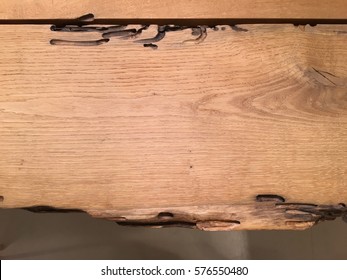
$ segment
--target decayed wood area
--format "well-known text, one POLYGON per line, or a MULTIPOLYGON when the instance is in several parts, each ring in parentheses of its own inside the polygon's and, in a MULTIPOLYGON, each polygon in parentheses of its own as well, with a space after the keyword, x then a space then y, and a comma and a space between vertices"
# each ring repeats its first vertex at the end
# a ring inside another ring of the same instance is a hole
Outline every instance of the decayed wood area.
POLYGON ((305 19, 346 19, 347 11, 347 0, 217 0, 213 1, 205 0, 192 0, 188 1, 184 0, 153 0, 149 1, 137 0, 52 0, 11 0, 11 1, 0 1, 0 19, 14 20, 19 19, 46 19, 75 18, 83 14, 94 13, 98 18, 123 19, 215 19, 305 19))
MULTIPOLYGON (((83 210, 97 217, 109 218, 125 224, 158 226, 179 225, 207 230, 250 229, 291 229, 306 228, 321 220, 346 215, 347 187, 347 25, 294 26, 290 25, 256 25, 220 26, 214 30, 208 27, 206 40, 192 41, 191 29, 167 32, 164 39, 156 43, 159 49, 146 48, 132 39, 124 40, 111 37, 109 42, 96 46, 50 45, 51 39, 74 40, 96 40, 102 38, 99 32, 53 32, 48 25, 0 25, 1 52, 0 69, 0 180, 1 208, 41 206, 83 210)), ((156 27, 152 26, 135 40, 151 37, 157 33, 156 27)), ((45 207, 30 210, 52 210, 45 207)))

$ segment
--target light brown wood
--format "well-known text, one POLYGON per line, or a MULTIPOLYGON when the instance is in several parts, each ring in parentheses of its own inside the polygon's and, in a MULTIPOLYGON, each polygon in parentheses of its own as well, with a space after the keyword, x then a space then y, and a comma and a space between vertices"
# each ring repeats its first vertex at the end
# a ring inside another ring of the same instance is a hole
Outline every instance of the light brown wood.
POLYGON ((75 18, 88 13, 94 13, 97 18, 136 19, 173 19, 177 18, 196 19, 223 19, 227 18, 248 19, 347 19, 347 0, 218 0, 214 1, 206 0, 192 0, 188 1, 184 0, 110 0, 55 0, 11 0, 11 1, 0 1, 0 19, 46 19, 75 18))
MULTIPOLYGON (((51 46, 50 39, 81 40, 100 40, 100 34, 52 32, 47 25, 0 25, 0 195, 4 198, 0 205, 5 208, 44 205, 59 208, 80 209, 98 217, 104 217, 128 224, 147 224, 154 226, 177 223, 202 229, 271 229, 306 228, 322 218, 321 213, 329 211, 341 216, 346 212, 347 192, 347 25, 320 25, 303 29, 290 25, 239 25, 245 31, 236 31, 227 26, 216 31, 209 29, 205 41, 199 44, 181 42, 192 39, 191 30, 168 32, 156 51, 128 40, 113 39, 108 43, 97 46, 51 46), (290 204, 283 204, 280 198, 255 198, 263 193, 281 196, 290 204), (304 206, 290 203, 304 203, 304 206)), ((137 39, 149 38, 156 33, 156 27, 152 26, 137 39)))

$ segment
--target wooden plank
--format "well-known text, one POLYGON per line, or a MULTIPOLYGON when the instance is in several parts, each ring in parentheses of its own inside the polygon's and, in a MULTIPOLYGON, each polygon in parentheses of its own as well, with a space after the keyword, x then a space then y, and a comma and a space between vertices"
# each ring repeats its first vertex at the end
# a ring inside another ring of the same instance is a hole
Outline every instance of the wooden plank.
MULTIPOLYGON (((167 33, 156 51, 131 41, 112 38, 109 43, 90 47, 50 45, 50 39, 79 40, 101 39, 100 33, 88 32, 81 33, 53 32, 45 25, 0 25, 1 50, 0 75, 0 184, 1 206, 6 208, 44 205, 59 208, 81 209, 99 217, 105 217, 125 223, 146 224, 158 226, 176 223, 203 229, 272 229, 305 228, 324 218, 328 212, 338 216, 346 212, 347 194, 347 25, 320 25, 306 28, 289 25, 241 25, 236 27, 220 26, 218 32, 208 28, 206 40, 199 44, 189 41, 193 37, 190 29, 167 33)), ((151 37, 156 34, 156 28, 152 26, 136 39, 151 37)))
POLYGON ((62 0, 58 1, 44 0, 12 0, 10 1, 1 1, 0 6, 0 19, 6 20, 29 19, 58 19, 75 18, 88 13, 93 13, 99 19, 105 18, 128 19, 221 19, 229 18, 240 19, 334 19, 347 19, 347 0, 242 0, 220 0, 216 1, 202 0, 193 0, 189 1, 181 0, 170 1, 156 0, 145 1, 141 0, 86 0, 82 2, 79 0, 62 0))

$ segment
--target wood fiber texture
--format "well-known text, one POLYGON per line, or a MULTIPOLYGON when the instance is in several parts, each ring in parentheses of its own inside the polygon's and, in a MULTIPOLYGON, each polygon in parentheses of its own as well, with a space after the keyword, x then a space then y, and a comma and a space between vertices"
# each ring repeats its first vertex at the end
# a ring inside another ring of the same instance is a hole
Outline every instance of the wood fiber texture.
POLYGON ((242 19, 347 19, 347 0, 218 0, 214 1, 202 0, 174 0, 87 0, 83 1, 79 0, 16 0, 6 1, 4 0, 0 2, 0 19, 7 20, 30 19, 58 19, 75 18, 88 13, 94 13, 97 18, 136 19, 221 19, 229 18, 242 19))
MULTIPOLYGON (((321 219, 320 213, 345 213, 347 194, 347 25, 323 25, 300 27, 289 25, 241 25, 233 29, 229 26, 219 27, 219 32, 208 28, 206 40, 199 44, 181 42, 192 39, 191 30, 168 32, 156 51, 128 40, 111 39, 109 43, 98 46, 54 46, 49 44, 51 39, 88 40, 99 39, 101 34, 83 33, 52 32, 49 25, 0 25, 0 194, 3 198, 0 206, 6 208, 44 205, 57 208, 80 209, 98 217, 104 217, 128 224, 147 224, 151 226, 180 225, 208 230, 234 229, 289 229, 306 228, 321 219), (304 203, 306 208, 283 204, 275 195, 282 197, 289 203, 304 203), (256 196, 274 194, 269 201, 256 196), (312 206, 305 204, 316 204, 314 211, 307 211, 312 206)), ((156 34, 156 28, 152 26, 138 38, 147 38, 156 34)))

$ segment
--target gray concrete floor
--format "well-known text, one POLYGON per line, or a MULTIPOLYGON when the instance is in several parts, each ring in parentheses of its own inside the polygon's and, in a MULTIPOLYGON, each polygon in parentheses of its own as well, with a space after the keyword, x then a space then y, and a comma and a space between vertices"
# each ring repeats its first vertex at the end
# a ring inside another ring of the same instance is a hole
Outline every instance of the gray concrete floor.
POLYGON ((91 218, 86 214, 79 213, 63 214, 36 214, 21 210, 0 210, 0 259, 347 259, 347 224, 339 220, 320 224, 312 229, 304 231, 244 231, 222 232, 203 232, 195 230, 175 228, 163 229, 155 229, 123 227, 109 221, 91 218))

